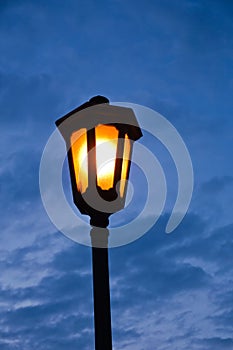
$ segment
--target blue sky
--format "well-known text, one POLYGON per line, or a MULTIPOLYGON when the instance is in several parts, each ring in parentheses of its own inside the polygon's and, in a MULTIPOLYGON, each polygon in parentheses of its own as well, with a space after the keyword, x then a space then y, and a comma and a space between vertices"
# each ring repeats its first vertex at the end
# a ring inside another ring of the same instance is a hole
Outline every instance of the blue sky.
MULTIPOLYGON (((94 348, 93 324, 91 253, 89 248, 74 243, 59 233, 49 220, 41 202, 39 190, 39 163, 45 143, 53 130, 56 119, 96 94, 106 95, 111 101, 123 101, 141 104, 154 109, 165 116, 177 128, 187 145, 193 162, 195 181, 193 197, 189 210, 182 224, 170 235, 164 234, 169 212, 166 208, 158 223, 145 236, 131 244, 110 251, 113 339, 114 349, 135 350, 168 349, 215 350, 233 348, 233 250, 232 196, 233 192, 232 154, 233 20, 233 4, 228 0, 133 1, 113 0, 109 1, 51 0, 38 1, 14 0, 0 2, 0 81, 1 127, 0 150, 0 191, 1 195, 0 276, 0 346, 2 350, 35 349, 41 350, 88 349, 94 348)), ((171 183, 174 166, 161 150, 161 162, 165 164, 171 183)), ((143 142, 152 148, 157 144, 146 136, 143 142)), ((170 189, 174 198, 172 182, 170 189)))

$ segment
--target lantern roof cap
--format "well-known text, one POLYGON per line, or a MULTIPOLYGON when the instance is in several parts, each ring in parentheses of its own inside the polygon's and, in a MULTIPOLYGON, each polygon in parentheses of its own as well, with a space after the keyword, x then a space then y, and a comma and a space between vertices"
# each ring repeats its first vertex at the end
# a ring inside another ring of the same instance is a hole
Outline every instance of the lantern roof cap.
POLYGON ((128 134, 129 138, 133 140, 139 139, 142 135, 142 133, 137 121, 135 114, 131 108, 111 105, 109 105, 109 100, 103 96, 98 95, 93 97, 89 100, 57 120, 55 123, 58 128, 65 139, 69 139, 71 133, 79 128, 86 127, 89 129, 96 126, 100 124, 107 124, 112 125, 128 134))

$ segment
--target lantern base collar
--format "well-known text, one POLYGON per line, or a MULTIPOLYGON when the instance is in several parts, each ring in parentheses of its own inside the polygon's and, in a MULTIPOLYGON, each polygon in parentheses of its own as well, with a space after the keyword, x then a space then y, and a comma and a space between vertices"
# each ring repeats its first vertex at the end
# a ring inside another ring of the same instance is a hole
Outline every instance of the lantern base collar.
POLYGON ((94 227, 98 227, 105 228, 109 225, 109 215, 107 214, 97 214, 99 215, 95 215, 91 216, 90 221, 90 225, 94 227))

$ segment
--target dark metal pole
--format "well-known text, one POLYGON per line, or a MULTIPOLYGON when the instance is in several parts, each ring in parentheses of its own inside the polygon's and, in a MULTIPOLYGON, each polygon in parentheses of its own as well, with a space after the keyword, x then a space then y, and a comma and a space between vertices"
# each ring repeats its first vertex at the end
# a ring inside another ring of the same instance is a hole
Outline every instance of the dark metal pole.
POLYGON ((92 247, 93 282, 94 306, 95 341, 95 350, 112 350, 112 341, 111 322, 110 299, 109 277, 108 256, 108 237, 109 233, 108 229, 104 228, 93 227, 91 231, 92 247))

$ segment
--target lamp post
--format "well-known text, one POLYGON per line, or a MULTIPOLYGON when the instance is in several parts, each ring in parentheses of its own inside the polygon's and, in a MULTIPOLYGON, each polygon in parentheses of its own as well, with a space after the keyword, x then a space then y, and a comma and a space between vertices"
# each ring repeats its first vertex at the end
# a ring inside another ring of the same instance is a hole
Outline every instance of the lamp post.
POLYGON ((133 142, 141 137, 142 133, 132 109, 128 108, 110 105, 108 98, 101 96, 96 96, 56 121, 56 125, 64 138, 66 143, 71 183, 74 203, 82 214, 90 216, 92 251, 94 307, 95 337, 95 350, 112 350, 110 299, 108 257, 108 240, 109 232, 107 228, 110 215, 124 208, 131 161, 133 142))

